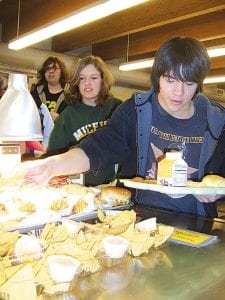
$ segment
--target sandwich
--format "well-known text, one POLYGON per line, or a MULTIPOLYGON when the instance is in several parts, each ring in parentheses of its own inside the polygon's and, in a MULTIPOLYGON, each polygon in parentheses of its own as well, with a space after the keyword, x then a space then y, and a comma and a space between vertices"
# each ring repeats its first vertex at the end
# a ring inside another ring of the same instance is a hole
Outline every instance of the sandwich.
POLYGON ((128 189, 120 187, 112 186, 107 186, 102 188, 100 198, 101 196, 101 201, 104 203, 111 203, 115 205, 128 204, 130 201, 131 196, 131 192, 128 189))

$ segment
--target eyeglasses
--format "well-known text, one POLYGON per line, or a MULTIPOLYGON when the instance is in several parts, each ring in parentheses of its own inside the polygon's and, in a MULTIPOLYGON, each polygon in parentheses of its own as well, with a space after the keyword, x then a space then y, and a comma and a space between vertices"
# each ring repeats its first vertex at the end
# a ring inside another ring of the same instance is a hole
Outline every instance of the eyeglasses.
POLYGON ((60 69, 60 67, 54 66, 50 66, 52 67, 47 67, 45 70, 45 72, 55 71, 60 69))

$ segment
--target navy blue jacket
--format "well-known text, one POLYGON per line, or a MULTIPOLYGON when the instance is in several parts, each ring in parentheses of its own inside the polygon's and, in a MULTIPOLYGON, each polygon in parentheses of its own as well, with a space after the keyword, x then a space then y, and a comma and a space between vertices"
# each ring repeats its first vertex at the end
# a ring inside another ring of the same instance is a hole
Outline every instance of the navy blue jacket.
POLYGON ((206 165, 205 170, 205 174, 217 174, 221 176, 225 177, 225 125, 218 140, 218 142, 214 152, 211 158, 206 165))
MULTIPOLYGON (((85 139, 79 144, 79 148, 83 149, 90 159, 90 168, 96 172, 103 171, 108 164, 117 163, 122 163, 119 175, 119 178, 131 178, 137 176, 145 176, 151 128, 152 116, 152 98, 154 90, 148 92, 138 93, 121 105, 114 112, 107 125, 99 129, 92 135, 85 139)), ((219 137, 225 122, 225 108, 216 102, 209 99, 202 95, 196 95, 193 101, 198 101, 206 105, 207 117, 208 125, 204 136, 199 163, 199 179, 201 179, 205 172, 204 168, 214 151, 219 137)), ((205 216, 206 215, 211 216, 216 213, 206 212, 205 207, 209 206, 197 201, 197 214, 205 216)), ((141 203, 141 190, 136 194, 136 201, 141 203)), ((182 200, 181 203, 181 212, 182 210, 182 200)))

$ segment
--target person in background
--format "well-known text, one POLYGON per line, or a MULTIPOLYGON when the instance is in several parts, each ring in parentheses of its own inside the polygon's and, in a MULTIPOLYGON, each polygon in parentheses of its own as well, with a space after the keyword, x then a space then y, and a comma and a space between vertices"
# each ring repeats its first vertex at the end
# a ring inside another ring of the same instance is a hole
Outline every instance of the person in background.
MULTIPOLYGON (((95 131, 98 128, 105 125, 107 121, 111 116, 113 111, 122 103, 122 101, 113 97, 110 93, 110 89, 114 82, 113 76, 101 58, 94 56, 88 56, 81 59, 77 64, 70 83, 70 92, 66 96, 66 100, 69 104, 56 120, 55 125, 50 137, 47 150, 47 155, 58 152, 62 152, 69 149, 69 147, 78 143, 84 138, 95 131)), ((103 183, 110 182, 113 178, 115 174, 113 165, 104 170, 102 174, 98 176, 94 176, 92 171, 84 175, 85 185, 97 185, 103 183)))
POLYGON ((2 97, 8 86, 8 78, 7 74, 3 73, 1 74, 0 75, 0 98, 2 97))
MULTIPOLYGON (((65 153, 24 165, 21 170, 26 180, 37 182, 47 182, 49 178, 58 175, 86 172, 91 170, 97 173, 112 163, 122 163, 119 178, 131 178, 137 176, 155 178, 155 166, 163 154, 165 149, 172 148, 178 148, 182 151, 184 158, 188 165, 188 175, 190 180, 200 180, 204 175, 206 164, 213 153, 217 144, 217 140, 220 135, 225 123, 225 108, 218 103, 210 100, 206 97, 198 93, 202 90, 203 82, 210 68, 210 61, 206 49, 202 43, 192 37, 176 37, 164 43, 157 52, 155 58, 151 73, 152 89, 147 92, 139 93, 121 105, 113 114, 107 125, 101 128, 65 153)), ((175 198, 171 195, 145 190, 137 190, 135 196, 135 202, 157 208, 176 211, 180 213, 187 213, 212 218, 217 215, 215 197, 211 195, 185 195, 175 198)))
POLYGON ((38 74, 38 80, 37 84, 32 86, 31 93, 39 109, 42 102, 47 106, 51 114, 53 121, 55 121, 59 115, 65 108, 67 106, 65 100, 65 94, 64 90, 66 86, 68 79, 68 73, 65 65, 63 61, 59 57, 55 57, 51 56, 45 60, 38 74))
MULTIPOLYGON (((34 149, 32 150, 37 150, 36 153, 36 154, 40 154, 45 153, 47 148, 50 136, 51 133, 54 127, 54 123, 51 115, 47 107, 44 103, 40 103, 40 104, 38 107, 41 123, 43 139, 40 144, 44 147, 41 149, 34 149)), ((36 103, 37 105, 37 102, 36 103)))

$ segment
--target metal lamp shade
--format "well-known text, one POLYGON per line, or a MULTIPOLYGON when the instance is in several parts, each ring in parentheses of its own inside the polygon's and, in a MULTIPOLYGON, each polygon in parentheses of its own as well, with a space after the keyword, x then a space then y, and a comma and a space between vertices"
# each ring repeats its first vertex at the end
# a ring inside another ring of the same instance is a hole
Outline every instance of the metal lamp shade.
POLYGON ((28 89, 27 82, 27 75, 22 74, 11 73, 9 76, 8 88, 2 97, 0 101, 0 141, 31 141, 33 140, 38 141, 42 141, 41 122, 39 112, 35 102, 30 93, 28 89))

